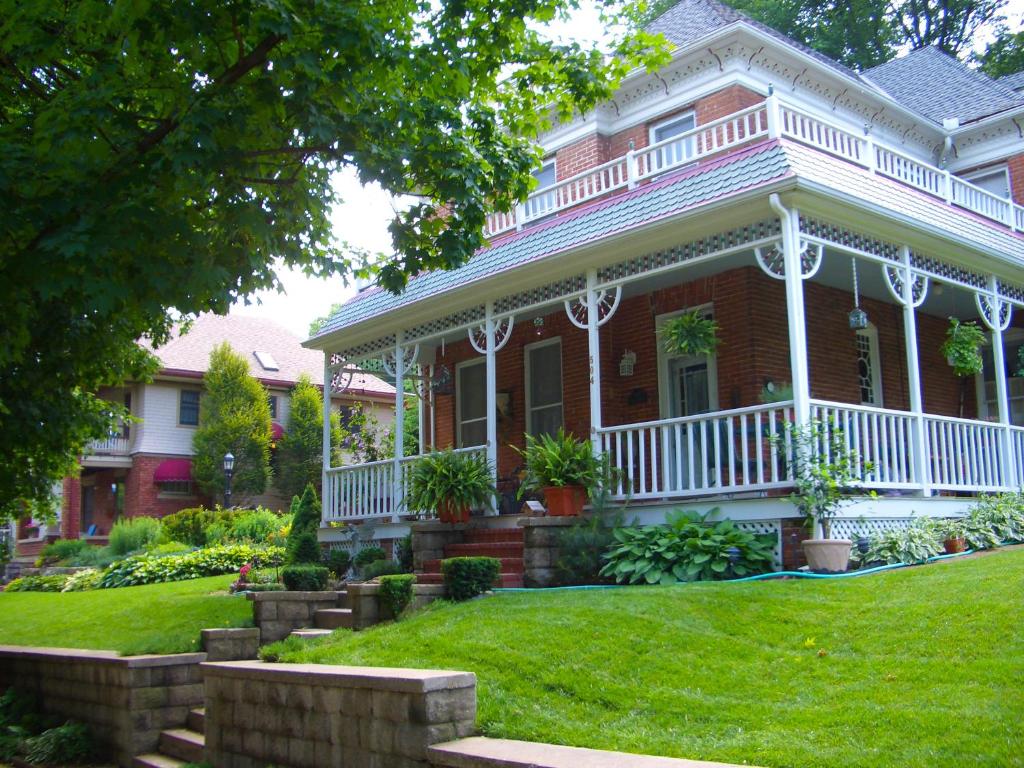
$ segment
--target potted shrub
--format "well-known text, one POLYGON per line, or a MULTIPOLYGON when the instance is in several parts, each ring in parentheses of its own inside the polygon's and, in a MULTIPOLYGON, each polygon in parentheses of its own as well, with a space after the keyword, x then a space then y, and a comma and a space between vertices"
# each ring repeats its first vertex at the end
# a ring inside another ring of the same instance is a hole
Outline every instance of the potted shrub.
POLYGON ((411 469, 409 488, 405 502, 408 509, 436 514, 442 522, 455 523, 468 521, 470 510, 490 503, 496 492, 493 470, 486 457, 479 453, 456 452, 451 449, 423 456, 415 461, 411 469))
MULTIPOLYGON (((831 573, 847 571, 853 542, 848 539, 832 539, 830 525, 843 505, 850 501, 850 494, 859 488, 859 478, 857 474, 857 452, 846 446, 842 430, 816 420, 802 427, 790 424, 787 428, 791 438, 793 459, 794 491, 789 498, 806 519, 813 532, 813 536, 801 543, 811 571, 831 573)), ((870 463, 864 462, 864 472, 872 471, 870 463)))
POLYGON ((549 515, 556 516, 580 515, 589 495, 601 489, 602 481, 608 476, 607 459, 595 456, 589 441, 580 440, 561 429, 555 436, 544 434, 538 436, 526 435, 526 450, 515 449, 524 457, 526 468, 520 493, 535 491, 543 493, 549 515))
POLYGON ((954 554, 964 552, 966 549, 965 525, 962 519, 946 519, 939 523, 938 529, 944 544, 944 549, 946 554, 954 554))
POLYGON ((717 334, 719 326, 713 319, 697 310, 692 310, 668 319, 662 326, 660 332, 665 350, 670 354, 693 356, 706 356, 712 354, 720 343, 717 334))

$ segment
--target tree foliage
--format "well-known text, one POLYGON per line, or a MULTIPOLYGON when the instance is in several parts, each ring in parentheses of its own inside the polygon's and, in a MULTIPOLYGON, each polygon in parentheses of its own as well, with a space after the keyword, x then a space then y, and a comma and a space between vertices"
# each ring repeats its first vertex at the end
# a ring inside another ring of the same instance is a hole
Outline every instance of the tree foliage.
POLYGON ((11 514, 22 497, 43 498, 90 439, 103 437, 117 414, 89 393, 152 373, 156 364, 135 340, 165 341, 176 317, 227 309, 237 297, 277 285, 273 262, 319 274, 350 275, 363 254, 334 241, 331 234, 332 172, 348 164, 393 194, 418 194, 420 201, 398 214, 390 226, 395 253, 379 265, 378 282, 394 291, 421 269, 457 267, 482 245, 485 216, 492 207, 507 210, 529 192, 537 157, 532 140, 553 115, 568 116, 608 97, 623 74, 638 64, 664 61, 664 54, 645 54, 647 40, 641 35, 615 44, 612 57, 580 45, 550 43, 539 29, 576 0, 384 0, 368 3, 327 0, 189 0, 148 4, 129 0, 0 0, 0 229, 0 301, 5 313, 0 343, 0 423, 10 438, 0 450, 0 497, 11 514))
POLYGON ((990 77, 997 78, 1018 72, 1024 71, 1024 31, 1013 32, 1006 25, 1002 25, 997 29, 995 39, 987 45, 984 52, 973 59, 980 64, 980 68, 990 77))
POLYGON ((235 496, 256 495, 264 492, 271 478, 270 458, 271 420, 267 391, 249 372, 248 363, 225 342, 212 350, 205 378, 205 392, 200 404, 200 423, 193 436, 193 477, 204 492, 216 498, 224 489, 223 458, 229 451, 235 458, 232 486, 235 496))
MULTIPOLYGON (((288 424, 285 433, 278 443, 275 486, 287 497, 300 495, 309 483, 319 490, 321 484, 323 433, 323 400, 319 389, 304 373, 291 392, 288 424)), ((335 455, 342 438, 337 412, 331 412, 332 443, 335 455)))
POLYGON ((286 547, 288 564, 316 564, 320 562, 320 549, 317 538, 317 533, 321 520, 321 507, 313 486, 309 483, 300 496, 294 497, 291 507, 292 513, 292 520, 286 547))

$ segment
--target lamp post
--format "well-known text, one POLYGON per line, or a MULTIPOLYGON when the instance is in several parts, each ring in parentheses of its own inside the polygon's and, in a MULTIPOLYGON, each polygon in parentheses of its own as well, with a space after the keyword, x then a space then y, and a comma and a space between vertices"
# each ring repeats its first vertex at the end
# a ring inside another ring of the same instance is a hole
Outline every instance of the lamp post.
POLYGON ((231 483, 234 467, 235 458, 232 453, 228 452, 223 459, 223 468, 225 479, 225 487, 224 496, 225 508, 231 508, 231 495, 232 497, 231 483))

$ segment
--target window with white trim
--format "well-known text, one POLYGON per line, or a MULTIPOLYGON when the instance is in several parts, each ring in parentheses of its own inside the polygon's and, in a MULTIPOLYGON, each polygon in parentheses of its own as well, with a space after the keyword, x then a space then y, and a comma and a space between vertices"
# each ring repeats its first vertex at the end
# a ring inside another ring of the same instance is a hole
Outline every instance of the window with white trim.
POLYGON ((485 445, 487 440, 486 389, 486 367, 484 359, 479 359, 457 364, 456 385, 457 442, 458 447, 467 447, 485 445))
MULTIPOLYGON (((694 129, 696 125, 694 112, 689 112, 671 118, 651 126, 649 134, 649 140, 651 144, 659 143, 671 139, 694 129)), ((680 164, 692 158, 694 154, 694 140, 692 136, 686 139, 669 143, 656 152, 651 161, 654 168, 660 168, 680 164)))
POLYGON ((867 327, 856 332, 857 372, 861 404, 883 406, 882 395, 878 337, 877 330, 872 324, 867 327))
POLYGON ((961 175, 964 179, 1002 198, 1010 198, 1010 187, 1008 169, 1006 165, 1000 165, 983 169, 961 175))
MULTIPOLYGON (((1011 423, 1016 426, 1024 426, 1024 376, 1019 375, 1024 359, 1024 330, 1010 327, 1003 335, 1004 362, 1011 423)), ((994 421, 999 419, 999 413, 994 358, 991 343, 982 348, 984 365, 977 388, 979 403, 979 416, 994 421)))
POLYGON ((557 196, 555 191, 544 192, 543 190, 553 186, 557 181, 556 163, 554 157, 542 164, 541 168, 533 172, 533 176, 538 182, 534 192, 525 204, 527 216, 532 219, 543 216, 554 211, 557 201, 557 196))
POLYGON ((563 425, 563 405, 561 343, 559 337, 530 345, 524 348, 525 360, 526 427, 528 434, 536 435, 545 434, 554 435, 563 425))

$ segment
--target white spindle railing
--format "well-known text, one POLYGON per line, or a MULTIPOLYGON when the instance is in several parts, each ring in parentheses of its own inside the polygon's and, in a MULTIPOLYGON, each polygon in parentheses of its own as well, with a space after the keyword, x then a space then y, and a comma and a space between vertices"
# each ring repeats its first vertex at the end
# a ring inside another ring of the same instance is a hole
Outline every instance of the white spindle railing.
POLYGON ((1003 222, 1012 227, 1016 227, 1012 202, 967 181, 957 177, 950 177, 952 186, 951 201, 959 206, 977 213, 988 218, 1003 222))
POLYGON ((866 140, 838 127, 786 106, 779 104, 780 119, 779 125, 781 134, 824 150, 862 165, 867 165, 868 157, 866 140))
MULTIPOLYGON (((418 455, 412 456, 408 456, 400 460, 401 470, 401 481, 403 489, 403 499, 409 499, 411 473, 407 470, 422 456, 418 455)), ((486 455, 486 446, 481 445, 461 448, 453 450, 456 453, 465 453, 486 455)), ((433 514, 437 510, 412 509, 407 506, 399 512, 403 514, 433 514)))
POLYGON ((878 174, 891 178, 937 197, 947 199, 947 175, 936 167, 921 162, 909 156, 891 149, 875 145, 875 169, 878 174))
POLYGON ((1002 449, 1003 442, 1001 425, 964 419, 926 415, 924 419, 927 445, 929 449, 930 486, 940 489, 976 491, 983 490, 997 490, 1010 486, 1003 478, 1002 449))
POLYGON ((711 414, 600 428, 601 448, 621 475, 611 493, 614 499, 646 499, 695 495, 729 491, 759 490, 790 485, 789 436, 784 424, 792 419, 792 402, 786 402, 717 412, 711 414))
POLYGON ((127 455, 129 452, 130 442, 129 438, 118 435, 109 437, 103 440, 96 440, 91 442, 88 447, 87 453, 90 455, 127 455))
POLYGON ((1013 426, 1009 428, 1009 443, 1015 474, 1010 480, 1010 484, 1015 490, 1024 487, 1024 428, 1013 426))
POLYGON ((920 485, 924 481, 915 474, 914 449, 915 416, 907 412, 818 400, 812 400, 811 405, 811 417, 819 422, 823 433, 820 449, 826 458, 830 458, 832 430, 840 430, 843 447, 854 455, 854 473, 862 484, 871 488, 912 488, 920 485))

